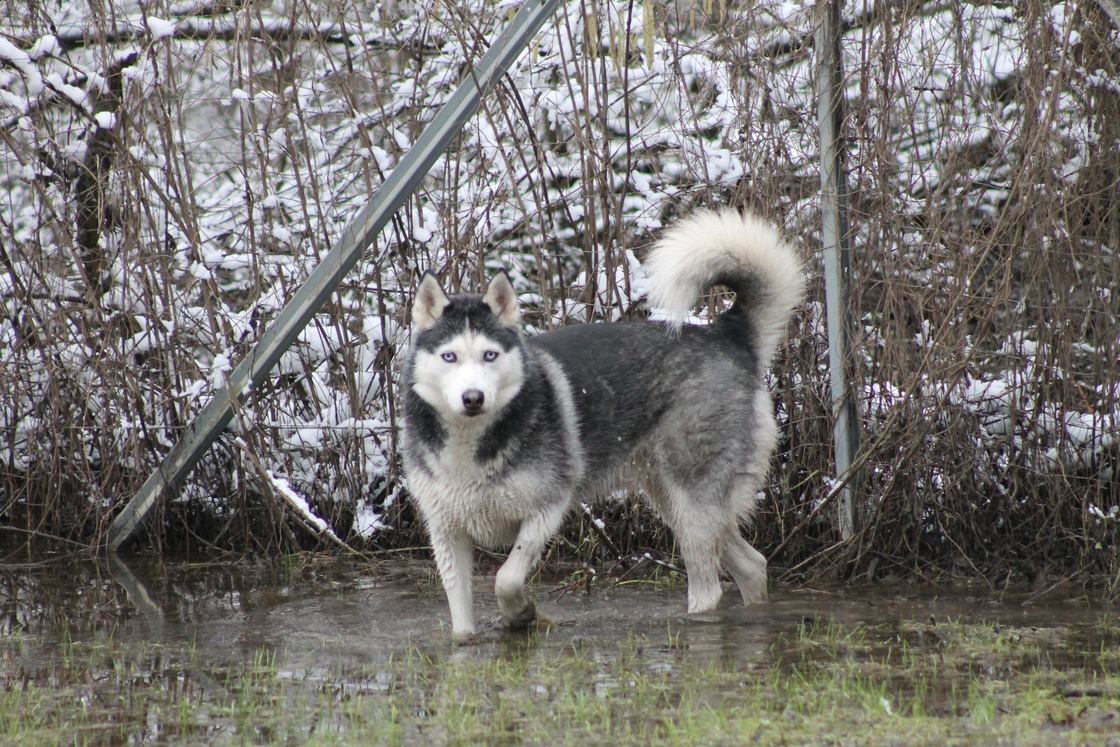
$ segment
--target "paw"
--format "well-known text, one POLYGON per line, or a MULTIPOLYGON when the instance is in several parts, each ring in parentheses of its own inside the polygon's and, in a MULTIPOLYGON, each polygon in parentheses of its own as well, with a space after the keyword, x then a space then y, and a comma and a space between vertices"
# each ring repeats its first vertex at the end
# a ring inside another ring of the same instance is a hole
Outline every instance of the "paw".
POLYGON ((531 601, 525 600, 523 605, 516 611, 502 611, 502 618, 505 625, 511 630, 524 630, 537 620, 537 616, 535 606, 531 601))
POLYGON ((478 632, 476 628, 469 628, 467 629, 453 630, 452 635, 453 641, 458 644, 465 644, 470 642, 477 636, 478 632))
POLYGON ((744 606, 750 606, 758 604, 764 604, 769 601, 768 592, 765 583, 757 588, 742 592, 742 597, 744 606))

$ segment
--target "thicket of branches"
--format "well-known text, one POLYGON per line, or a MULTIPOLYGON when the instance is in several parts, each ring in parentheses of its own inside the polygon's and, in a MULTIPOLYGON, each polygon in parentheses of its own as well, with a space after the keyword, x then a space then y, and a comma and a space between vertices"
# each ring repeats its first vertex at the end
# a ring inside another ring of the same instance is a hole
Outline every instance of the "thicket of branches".
MULTIPOLYGON (((820 244, 813 4, 571 1, 549 24, 262 388, 253 391, 232 425, 143 539, 159 549, 197 543, 247 551, 289 549, 317 542, 316 516, 354 546, 422 546, 398 469, 395 388, 408 338, 407 305, 420 271, 434 268, 452 289, 475 288, 499 267, 508 267, 526 304, 530 332, 564 324, 640 317, 646 313, 634 272, 656 229, 697 206, 745 205, 777 221, 810 261, 813 291, 772 371, 783 441, 753 533, 755 544, 788 574, 979 573, 994 578, 1118 570, 1120 428, 1120 266, 1120 36, 1096 4, 884 2, 846 6, 843 54, 859 410, 864 433, 859 532, 841 543, 826 498, 833 484, 820 244)), ((0 508, 6 533, 95 543, 314 266, 509 18, 511 7, 495 3, 143 3, 115 0, 90 6, 59 3, 8 4, 0 45, 0 508)), ((587 562, 671 549, 671 539, 638 501, 589 505, 560 540, 587 562)), ((721 304, 717 295, 696 311, 701 322, 721 304)))

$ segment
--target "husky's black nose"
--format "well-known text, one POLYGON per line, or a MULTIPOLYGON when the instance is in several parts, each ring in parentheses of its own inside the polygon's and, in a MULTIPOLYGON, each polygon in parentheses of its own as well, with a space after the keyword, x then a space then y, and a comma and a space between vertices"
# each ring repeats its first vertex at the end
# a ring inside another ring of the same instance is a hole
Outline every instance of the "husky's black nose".
POLYGON ((463 392, 462 399, 466 414, 469 416, 478 415, 482 410, 484 399, 484 394, 481 390, 471 389, 463 392))

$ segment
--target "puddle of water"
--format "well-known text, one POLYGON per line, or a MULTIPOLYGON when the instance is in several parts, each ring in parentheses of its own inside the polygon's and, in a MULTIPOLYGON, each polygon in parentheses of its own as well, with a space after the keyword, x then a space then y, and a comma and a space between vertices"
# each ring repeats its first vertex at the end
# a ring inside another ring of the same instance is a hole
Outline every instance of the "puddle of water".
MULTIPOLYGON (((472 741, 470 728, 501 728, 520 741, 549 743, 548 729, 536 740, 533 709, 595 709, 607 702, 625 734, 681 736, 681 729, 710 729, 710 722, 694 724, 683 714, 724 713, 741 737, 750 724, 759 739, 791 723, 813 730, 813 700, 834 681, 859 714, 886 718, 901 710, 981 724, 1000 720, 1001 693, 1018 678, 1040 676, 1060 698, 1091 699, 1093 717, 1114 712, 1120 729, 1120 657, 1114 653, 1119 633, 1108 612, 1081 599, 1020 604, 1025 595, 992 597, 964 588, 946 591, 905 586, 834 590, 776 589, 769 605, 743 608, 727 593, 725 610, 686 617, 684 589, 652 584, 603 585, 589 592, 558 594, 559 584, 542 583, 534 591, 540 611, 555 623, 546 635, 511 635, 491 622, 472 645, 451 644, 445 601, 429 562, 400 560, 363 565, 316 559, 299 566, 165 562, 118 557, 103 564, 58 562, 0 567, 0 714, 0 734, 20 733, 25 742, 176 743, 363 741, 375 730, 378 741, 409 743, 472 741), (762 710, 755 714, 742 700, 755 688, 762 710), (618 703, 632 703, 635 712, 618 712, 618 703)), ((490 574, 476 580, 476 609, 482 614, 496 609, 490 574)), ((1050 725, 1073 733, 1085 708, 1050 725)), ((558 741, 579 741, 575 731, 558 741)), ((477 738, 493 742, 495 731, 477 738)))

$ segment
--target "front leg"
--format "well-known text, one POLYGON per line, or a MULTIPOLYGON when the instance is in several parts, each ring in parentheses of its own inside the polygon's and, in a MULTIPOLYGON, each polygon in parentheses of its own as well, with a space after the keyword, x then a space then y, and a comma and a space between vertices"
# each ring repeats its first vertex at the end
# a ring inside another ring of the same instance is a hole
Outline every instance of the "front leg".
POLYGON ((524 586, 530 572, 538 561, 546 545, 559 528, 565 516, 568 500, 549 507, 538 516, 522 524, 512 550, 497 573, 495 587, 499 608, 503 621, 510 629, 517 630, 526 629, 537 617, 534 604, 524 595, 524 586))
POLYGON ((470 537, 461 530, 452 530, 433 524, 429 524, 429 531, 440 576, 448 599, 452 621, 453 636, 458 639, 469 637, 477 632, 473 616, 473 549, 470 537))

